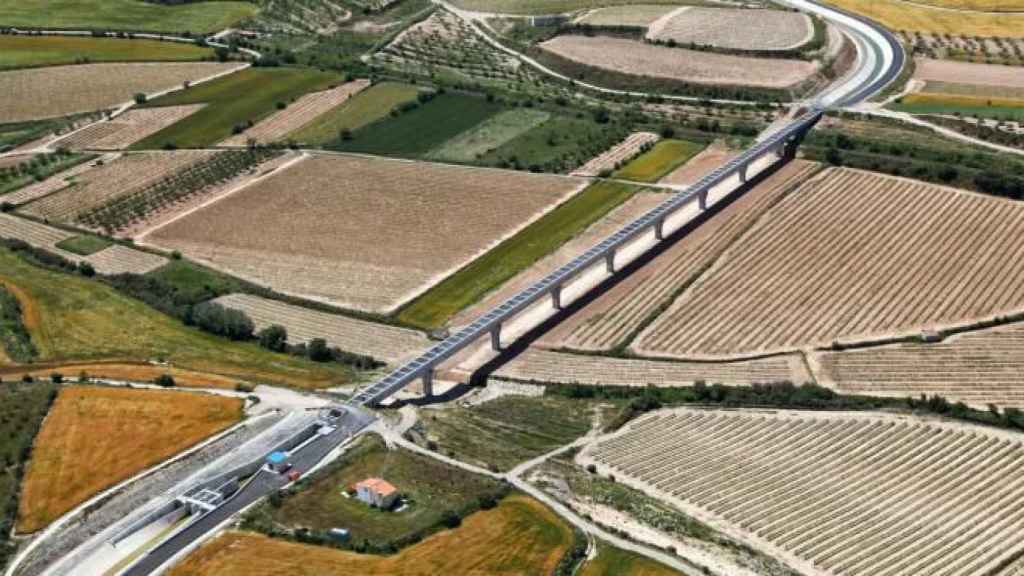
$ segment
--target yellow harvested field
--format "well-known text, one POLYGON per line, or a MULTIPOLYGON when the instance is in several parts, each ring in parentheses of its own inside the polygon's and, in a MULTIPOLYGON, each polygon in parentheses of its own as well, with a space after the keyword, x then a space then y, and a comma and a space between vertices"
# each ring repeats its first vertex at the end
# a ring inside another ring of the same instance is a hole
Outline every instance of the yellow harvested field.
POLYGON ((28 204, 23 210, 29 214, 54 221, 69 222, 90 209, 109 201, 132 193, 212 156, 217 153, 210 151, 164 151, 125 154, 108 163, 76 176, 73 185, 28 204))
POLYGON ((895 31, 901 31, 986 37, 995 36, 1013 38, 1024 37, 1024 13, 1009 14, 970 12, 962 10, 951 10, 937 7, 925 6, 921 3, 904 0, 829 0, 828 4, 868 17, 895 31))
POLYGON ((564 34, 543 42, 539 46, 552 53, 576 62, 621 73, 670 79, 703 84, 724 85, 740 85, 770 88, 789 88, 811 77, 816 71, 816 65, 808 61, 785 59, 773 59, 768 66, 764 60, 748 57, 659 46, 624 38, 564 34))
POLYGON ((238 63, 195 62, 191 63, 146 63, 90 64, 51 67, 0 72, 0 85, 4 86, 4 97, 0 102, 0 123, 48 118, 111 108, 131 100, 136 92, 149 94, 179 87, 186 81, 192 82, 239 67, 238 63))
POLYGON ((95 123, 58 140, 54 145, 74 149, 120 150, 185 118, 204 106, 200 105, 172 106, 154 108, 132 109, 112 119, 95 123))
POLYGON ((915 0, 917 3, 957 10, 961 10, 987 12, 1024 12, 1024 0, 915 0))
POLYGON ((703 271, 775 203, 817 169, 817 164, 795 160, 712 217, 620 283, 596 299, 546 335, 540 341, 543 346, 554 348, 566 347, 583 350, 606 350, 625 343, 661 307, 670 303, 673 296, 703 271))
POLYGON ((1003 108, 1024 108, 1024 98, 1010 98, 979 96, 974 96, 958 94, 914 93, 903 97, 901 104, 911 105, 918 104, 931 104, 949 106, 1003 108))
POLYGON ((648 37, 654 40, 667 41, 672 40, 683 45, 693 44, 740 50, 786 50, 796 48, 811 41, 814 36, 814 29, 809 17, 803 13, 781 10, 714 7, 691 7, 679 11, 649 31, 648 37))
POLYGON ((92 386, 69 386, 62 389, 35 441, 20 499, 17 530, 24 533, 37 531, 97 493, 128 478, 190 447, 239 421, 242 415, 242 400, 235 398, 176 391, 146 390, 92 386))
POLYGON ((389 312, 515 233, 580 190, 585 182, 574 178, 416 162, 330 154, 313 155, 144 236, 145 242, 176 251, 280 291, 358 309, 389 312))
POLYGON ((343 103, 370 85, 370 80, 361 79, 349 82, 328 90, 303 95, 284 109, 277 112, 242 133, 233 136, 220 143, 226 146, 246 146, 252 139, 259 143, 271 143, 283 140, 288 134, 305 126, 327 112, 343 103))
POLYGON ((328 344, 349 352, 368 355, 381 360, 394 361, 426 348, 430 343, 423 333, 417 331, 315 310, 247 294, 230 294, 214 300, 223 306, 243 311, 253 320, 257 330, 276 324, 286 328, 289 343, 296 344, 310 341, 315 338, 324 338, 328 344))
POLYGON ((505 576, 540 575, 551 574, 572 541, 572 531, 559 517, 539 503, 524 496, 507 496, 494 509, 475 513, 464 520, 459 528, 438 533, 391 556, 380 556, 343 551, 324 546, 305 545, 251 533, 230 532, 218 537, 191 554, 168 572, 169 576, 313 576, 350 574, 364 576, 435 576, 439 574, 505 576))
POLYGON ((1017 241, 1024 233, 1024 204, 895 177, 848 169, 831 169, 788 196, 755 225, 638 337, 632 348, 639 353, 690 358, 715 358, 754 355, 842 343, 871 341, 969 323, 1022 309, 1024 305, 1024 260, 1018 256, 1017 241))
POLYGON ((137 382, 151 382, 162 374, 170 374, 175 380, 176 387, 219 388, 234 390, 239 380, 219 375, 196 372, 183 369, 136 362, 115 360, 104 362, 36 362, 30 365, 12 366, 0 369, 0 376, 6 380, 19 379, 27 374, 39 379, 48 379, 54 372, 59 373, 69 379, 76 379, 83 373, 92 378, 137 382))
POLYGON ((837 352, 823 351, 814 354, 819 383, 836 389, 844 393, 881 395, 903 397, 935 394, 982 408, 991 403, 1002 406, 1024 407, 1024 323, 962 334, 933 344, 910 343, 837 352))
POLYGON ((746 385, 787 381, 799 384, 812 381, 799 354, 791 354, 760 359, 725 362, 688 362, 617 358, 552 351, 530 348, 499 368, 492 376, 522 382, 644 387, 649 385, 667 387, 689 386, 698 380, 729 385, 746 385))
POLYGON ((615 474, 617 481, 645 489, 653 496, 723 530, 728 535, 783 561, 802 574, 861 576, 973 576, 992 573, 1024 552, 1024 506, 1019 506, 1024 480, 1017 471, 1024 456, 1024 438, 1015 433, 984 427, 900 417, 834 412, 708 411, 681 409, 655 412, 628 424, 621 433, 603 439, 580 455, 583 464, 596 460, 600 474, 615 474))
MULTIPOLYGON (((962 84, 975 84, 1024 88, 1024 71, 1021 67, 993 64, 987 64, 918 58, 915 62, 914 78, 920 80, 946 82, 962 84)), ((1024 19, 1020 23, 1024 27, 1024 19)))

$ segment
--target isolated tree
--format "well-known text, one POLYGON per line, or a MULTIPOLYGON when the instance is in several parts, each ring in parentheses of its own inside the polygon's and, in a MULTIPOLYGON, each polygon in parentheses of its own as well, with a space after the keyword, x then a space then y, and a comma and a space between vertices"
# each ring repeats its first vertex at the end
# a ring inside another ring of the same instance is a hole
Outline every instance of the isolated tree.
POLYGON ((134 100, 136 104, 143 104, 147 101, 147 97, 146 94, 142 93, 136 93, 134 96, 134 100))
POLYGON ((307 357, 311 360, 318 362, 325 362, 331 360, 333 356, 326 342, 323 338, 313 338, 307 346, 307 357))
POLYGON ((282 352, 286 349, 287 337, 287 332, 286 328, 280 325, 272 325, 258 332, 258 337, 260 346, 266 349, 277 352, 282 352))
POLYGON ((167 388, 174 387, 176 383, 173 377, 169 374, 165 373, 157 377, 154 381, 156 385, 167 388))

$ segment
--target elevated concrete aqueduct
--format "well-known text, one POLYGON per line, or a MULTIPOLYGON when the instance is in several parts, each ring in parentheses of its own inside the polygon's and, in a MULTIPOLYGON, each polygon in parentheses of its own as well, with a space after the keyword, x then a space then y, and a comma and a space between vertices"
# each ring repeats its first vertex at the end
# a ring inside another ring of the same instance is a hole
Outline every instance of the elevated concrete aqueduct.
POLYGON ((779 163, 785 163, 795 157, 796 149, 806 134, 822 116, 823 109, 815 107, 729 162, 719 167, 688 188, 680 192, 578 256, 570 262, 503 302, 444 340, 357 393, 348 403, 360 406, 373 406, 417 380, 422 381, 424 394, 431 395, 434 372, 438 365, 489 334, 492 350, 500 350, 503 339, 510 342, 556 313, 564 305, 580 297, 619 269, 647 252, 670 235, 728 196, 750 178, 779 163))

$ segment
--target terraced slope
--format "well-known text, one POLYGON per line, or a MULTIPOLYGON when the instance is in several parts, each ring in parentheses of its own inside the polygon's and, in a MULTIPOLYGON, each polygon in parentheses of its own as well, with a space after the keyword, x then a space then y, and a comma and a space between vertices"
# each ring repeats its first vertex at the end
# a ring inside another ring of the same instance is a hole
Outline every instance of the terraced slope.
POLYGON ((709 412, 685 409, 659 412, 642 418, 583 454, 623 481, 641 485, 705 520, 721 524, 738 537, 774 553, 805 573, 883 576, 961 576, 987 574, 1024 549, 1024 506, 1020 505, 1024 479, 1017 471, 1024 460, 1024 436, 984 428, 888 417, 845 414, 709 412))
POLYGON ((820 383, 834 387, 842 392, 900 396, 939 395, 980 407, 992 403, 1003 406, 1024 407, 1024 324, 1013 325, 960 335, 938 344, 904 344, 839 352, 821 352, 816 354, 820 383))

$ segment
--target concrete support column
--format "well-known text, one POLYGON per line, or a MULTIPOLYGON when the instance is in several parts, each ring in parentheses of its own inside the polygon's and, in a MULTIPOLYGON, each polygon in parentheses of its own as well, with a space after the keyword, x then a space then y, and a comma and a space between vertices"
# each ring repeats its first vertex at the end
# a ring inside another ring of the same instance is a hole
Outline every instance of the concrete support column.
POLYGON ((793 159, 796 157, 797 149, 801 140, 795 137, 794 139, 786 143, 783 154, 782 159, 793 159))
POLYGON ((654 231, 655 239, 659 241, 663 240, 664 236, 664 228, 665 220, 661 219, 656 221, 654 227, 654 231))
POLYGON ((551 294, 552 305, 555 310, 562 310, 561 297, 561 286, 557 286, 552 289, 551 294))
POLYGON ((741 183, 747 183, 747 172, 750 165, 741 165, 738 171, 739 178, 741 183))
POLYGON ((615 250, 610 250, 605 257, 606 267, 606 271, 610 274, 615 274, 615 265, 614 261, 615 255, 615 250))
POLYGON ((707 191, 698 194, 698 198, 699 210, 703 211, 707 210, 707 191))
POLYGON ((432 366, 424 369, 421 376, 422 382, 423 395, 428 398, 433 396, 433 384, 434 370, 432 366))
POLYGON ((501 351, 501 343, 500 339, 501 335, 501 324, 497 324, 491 329, 490 334, 491 348, 495 351, 501 351))

